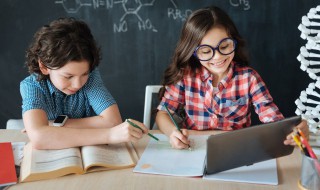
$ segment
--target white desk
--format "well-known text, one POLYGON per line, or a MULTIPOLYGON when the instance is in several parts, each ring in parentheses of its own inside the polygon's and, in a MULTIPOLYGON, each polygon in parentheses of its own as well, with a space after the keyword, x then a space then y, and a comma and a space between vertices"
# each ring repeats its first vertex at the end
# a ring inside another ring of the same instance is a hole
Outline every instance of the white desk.
MULTIPOLYGON (((180 177, 164 176, 141 174, 133 173, 132 168, 128 169, 110 171, 98 172, 82 175, 71 175, 49 180, 45 180, 33 182, 21 183, 10 187, 9 190, 21 189, 26 190, 31 189, 33 190, 68 189, 91 189, 95 190, 98 189, 141 190, 168 190, 172 189, 177 190, 199 190, 214 189, 223 190, 227 189, 234 190, 285 190, 293 190, 298 189, 297 183, 300 176, 301 158, 299 149, 296 148, 291 155, 277 159, 279 184, 278 186, 230 182, 214 181, 203 180, 200 178, 192 178, 180 177)), ((0 142, 10 141, 8 142, 28 141, 28 138, 25 134, 21 134, 19 130, 0 130, 0 142)), ((135 144, 138 154, 141 155, 150 137, 146 135, 142 140, 135 144)), ((193 132, 192 130, 191 134, 213 134, 213 131, 207 132, 193 132)), ((151 131, 154 133, 159 133, 159 131, 151 131)))

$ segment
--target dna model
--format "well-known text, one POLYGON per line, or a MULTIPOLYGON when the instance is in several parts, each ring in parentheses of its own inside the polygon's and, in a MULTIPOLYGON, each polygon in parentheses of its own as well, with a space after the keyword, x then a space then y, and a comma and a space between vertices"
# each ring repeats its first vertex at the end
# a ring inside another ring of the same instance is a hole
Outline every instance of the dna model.
POLYGON ((301 61, 300 69, 307 72, 310 78, 314 80, 314 82, 311 82, 305 90, 301 91, 300 96, 295 102, 297 106, 295 113, 307 121, 310 131, 310 144, 314 146, 320 146, 320 5, 315 8, 311 8, 307 16, 302 16, 302 23, 297 27, 301 32, 300 38, 307 40, 306 44, 300 48, 300 53, 297 58, 300 63, 301 61))

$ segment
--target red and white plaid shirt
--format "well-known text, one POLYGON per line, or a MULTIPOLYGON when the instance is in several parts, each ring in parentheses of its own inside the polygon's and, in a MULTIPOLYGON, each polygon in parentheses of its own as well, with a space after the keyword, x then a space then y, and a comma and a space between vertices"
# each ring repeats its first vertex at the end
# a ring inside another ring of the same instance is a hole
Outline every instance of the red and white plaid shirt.
POLYGON ((214 129, 225 130, 233 130, 251 126, 251 118, 250 106, 253 104, 255 111, 259 116, 261 122, 266 123, 280 120, 284 118, 275 104, 264 82, 258 73, 250 67, 239 67, 234 61, 231 65, 226 77, 224 77, 218 85, 218 89, 214 89, 212 85, 212 74, 204 67, 194 75, 191 73, 186 74, 181 81, 173 85, 166 86, 166 90, 161 102, 157 109, 165 111, 164 104, 172 111, 176 111, 179 105, 183 105, 186 113, 186 119, 183 127, 194 130, 210 130, 214 129))

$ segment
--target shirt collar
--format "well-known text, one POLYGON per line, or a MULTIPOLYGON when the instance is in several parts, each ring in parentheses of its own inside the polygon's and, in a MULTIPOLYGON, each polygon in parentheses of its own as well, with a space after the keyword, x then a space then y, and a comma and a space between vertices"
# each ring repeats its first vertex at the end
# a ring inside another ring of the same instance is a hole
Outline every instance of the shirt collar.
POLYGON ((203 66, 202 65, 200 72, 200 76, 202 81, 204 81, 208 79, 210 77, 211 77, 212 74, 203 66))
POLYGON ((63 95, 64 97, 64 93, 63 93, 54 86, 50 80, 51 79, 46 79, 47 85, 49 89, 49 91, 51 95, 56 94, 63 95))
MULTIPOLYGON (((219 85, 219 87, 221 83, 224 87, 227 87, 227 85, 232 78, 235 68, 235 66, 236 64, 232 61, 229 66, 230 68, 226 76, 227 77, 225 77, 220 81, 219 85)), ((210 78, 212 79, 212 74, 203 66, 202 66, 199 72, 200 76, 202 81, 204 81, 210 78)))
POLYGON ((226 88, 228 84, 231 80, 232 79, 236 64, 232 61, 230 64, 229 68, 230 66, 230 68, 226 76, 227 77, 225 77, 220 81, 220 85, 221 83, 224 87, 225 88, 226 88))

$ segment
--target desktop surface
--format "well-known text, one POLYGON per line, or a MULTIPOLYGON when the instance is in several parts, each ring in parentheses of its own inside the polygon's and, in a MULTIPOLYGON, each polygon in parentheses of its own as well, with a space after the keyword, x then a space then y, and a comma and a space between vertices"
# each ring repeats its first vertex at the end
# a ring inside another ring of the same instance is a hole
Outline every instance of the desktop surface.
MULTIPOLYGON (((283 157, 277 159, 278 175, 279 185, 264 185, 244 183, 217 181, 208 181, 201 178, 176 177, 168 176, 133 173, 133 168, 118 170, 97 172, 81 175, 71 175, 49 180, 21 183, 10 187, 9 190, 23 189, 24 190, 32 189, 33 190, 44 189, 48 190, 53 189, 98 189, 141 190, 145 189, 160 190, 168 190, 172 189, 177 190, 181 189, 186 190, 202 189, 200 190, 212 189, 227 190, 231 189, 244 190, 271 190, 275 189, 279 190, 298 189, 298 181, 300 177, 301 159, 300 150, 295 147, 293 154, 283 157)), ((4 142, 8 141, 13 142, 24 141, 28 141, 27 135, 21 134, 19 130, 0 130, 0 142, 4 142)), ((141 156, 150 138, 150 137, 146 135, 143 139, 134 144, 139 156, 141 156)), ((215 134, 215 131, 192 131, 189 133, 197 135, 200 134, 215 134)), ((157 131, 151 131, 151 133, 161 133, 157 131)))

